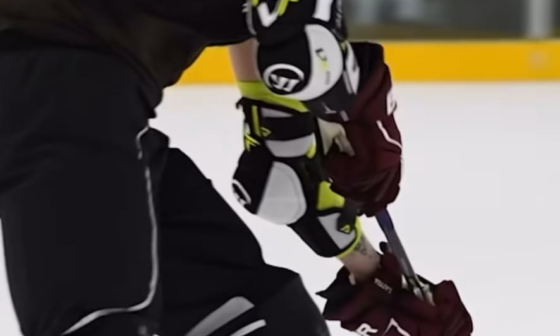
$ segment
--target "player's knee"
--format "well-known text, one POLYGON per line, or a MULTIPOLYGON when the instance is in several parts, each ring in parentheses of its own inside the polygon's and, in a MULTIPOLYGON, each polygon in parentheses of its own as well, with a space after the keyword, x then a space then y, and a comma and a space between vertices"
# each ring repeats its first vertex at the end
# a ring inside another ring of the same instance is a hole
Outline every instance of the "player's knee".
POLYGON ((306 289, 299 275, 294 275, 294 277, 289 281, 274 295, 269 298, 258 306, 259 315, 264 317, 266 321, 266 336, 281 336, 285 335, 302 336, 326 336, 330 335, 326 322, 320 311, 306 289))
POLYGON ((277 269, 263 277, 269 279, 274 285, 264 283, 260 285, 271 287, 265 290, 261 289, 248 295, 236 297, 231 299, 209 315, 196 326, 188 332, 186 336, 209 336, 232 335, 265 336, 328 336, 329 332, 325 320, 304 286, 298 274, 285 270, 277 269), (270 279, 271 276, 279 278, 270 279))
POLYGON ((147 336, 153 336, 157 335, 156 324, 138 315, 130 313, 124 313, 120 314, 115 314, 102 317, 72 332, 70 330, 62 335, 75 336, 147 336))

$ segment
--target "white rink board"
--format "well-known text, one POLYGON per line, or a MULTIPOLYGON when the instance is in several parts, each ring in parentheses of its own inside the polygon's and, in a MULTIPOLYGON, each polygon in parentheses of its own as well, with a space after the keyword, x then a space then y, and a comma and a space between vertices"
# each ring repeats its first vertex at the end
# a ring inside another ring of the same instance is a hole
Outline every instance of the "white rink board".
MULTIPOLYGON (((391 210, 400 234, 416 268, 420 273, 433 280, 455 279, 467 304, 473 314, 477 336, 522 336, 549 332, 556 329, 560 311, 557 305, 560 298, 557 266, 560 253, 560 233, 557 209, 560 198, 560 83, 510 84, 474 84, 399 84, 395 90, 400 106, 397 116, 403 133, 405 153, 405 171, 400 198, 391 210)), ((241 113, 234 109, 237 93, 234 87, 179 87, 168 90, 158 119, 152 124, 171 135, 173 145, 180 147, 192 157, 228 201, 241 213, 261 241, 267 261, 290 268, 301 273, 309 290, 314 293, 328 285, 340 265, 336 261, 317 258, 287 229, 263 222, 243 212, 235 202, 230 190, 230 179, 242 147, 241 126, 241 113)), ((10 303, 2 261, 0 276, 0 336, 19 335, 10 303)), ((374 221, 366 220, 364 225, 369 235, 377 242, 382 236, 374 221)), ((332 324, 333 336, 350 335, 332 324)))

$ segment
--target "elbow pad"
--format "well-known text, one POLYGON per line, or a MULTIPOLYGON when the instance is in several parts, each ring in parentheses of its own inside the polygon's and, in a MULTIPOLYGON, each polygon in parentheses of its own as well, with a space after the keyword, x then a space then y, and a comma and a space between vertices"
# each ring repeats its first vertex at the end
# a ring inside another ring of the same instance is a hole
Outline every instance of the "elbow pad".
POLYGON ((251 2, 248 18, 249 27, 257 40, 256 60, 258 72, 263 82, 270 91, 278 96, 302 102, 306 108, 317 116, 326 120, 346 120, 345 115, 357 93, 360 75, 360 69, 351 45, 346 39, 347 35, 340 0, 298 0, 258 1, 251 2))

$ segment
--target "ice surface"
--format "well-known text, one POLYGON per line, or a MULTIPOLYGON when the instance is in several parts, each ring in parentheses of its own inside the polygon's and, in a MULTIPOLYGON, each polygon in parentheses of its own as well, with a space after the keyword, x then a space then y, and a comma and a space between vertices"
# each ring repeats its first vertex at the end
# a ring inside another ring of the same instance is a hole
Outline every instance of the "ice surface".
MULTIPOLYGON (((556 331, 560 312, 558 305, 560 294, 558 263, 560 258, 560 233, 558 215, 560 196, 560 83, 492 84, 474 84, 398 84, 396 90, 400 106, 397 116, 403 133, 405 169, 400 199, 391 209, 396 225, 415 267, 420 273, 433 280, 454 278, 474 318, 477 336, 521 336, 556 331)), ((230 190, 230 179, 242 146, 240 113, 233 108, 238 94, 233 87, 179 87, 168 90, 158 118, 153 125, 171 135, 173 145, 180 147, 192 157, 228 201, 241 213, 261 241, 267 261, 291 268, 301 273, 309 290, 314 293, 328 285, 339 266, 336 261, 316 258, 290 230, 260 221, 244 213, 235 202, 230 190)), ((2 264, 0 268, 0 335, 19 335, 10 303, 2 264)), ((373 220, 366 220, 364 224, 368 234, 377 242, 383 236, 373 220)), ((333 324, 333 336, 349 335, 333 324)))

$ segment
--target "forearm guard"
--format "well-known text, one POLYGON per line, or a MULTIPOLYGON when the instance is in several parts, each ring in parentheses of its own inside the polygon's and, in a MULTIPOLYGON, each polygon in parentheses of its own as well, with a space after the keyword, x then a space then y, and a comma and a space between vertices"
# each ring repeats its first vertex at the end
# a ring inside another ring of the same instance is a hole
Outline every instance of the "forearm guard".
POLYGON ((315 115, 327 120, 336 115, 336 120, 345 119, 344 115, 356 96, 359 82, 360 70, 352 48, 348 42, 340 0, 254 0, 249 3, 248 24, 258 42, 256 54, 258 72, 267 88, 277 95, 302 102, 315 115))
POLYGON ((245 150, 239 161, 234 177, 233 187, 239 201, 248 211, 271 222, 291 227, 316 254, 325 257, 343 256, 353 250, 361 237, 361 230, 355 210, 346 203, 345 199, 331 190, 330 185, 322 169, 315 138, 315 119, 308 113, 299 113, 290 109, 245 99, 241 103, 245 116, 245 150))

